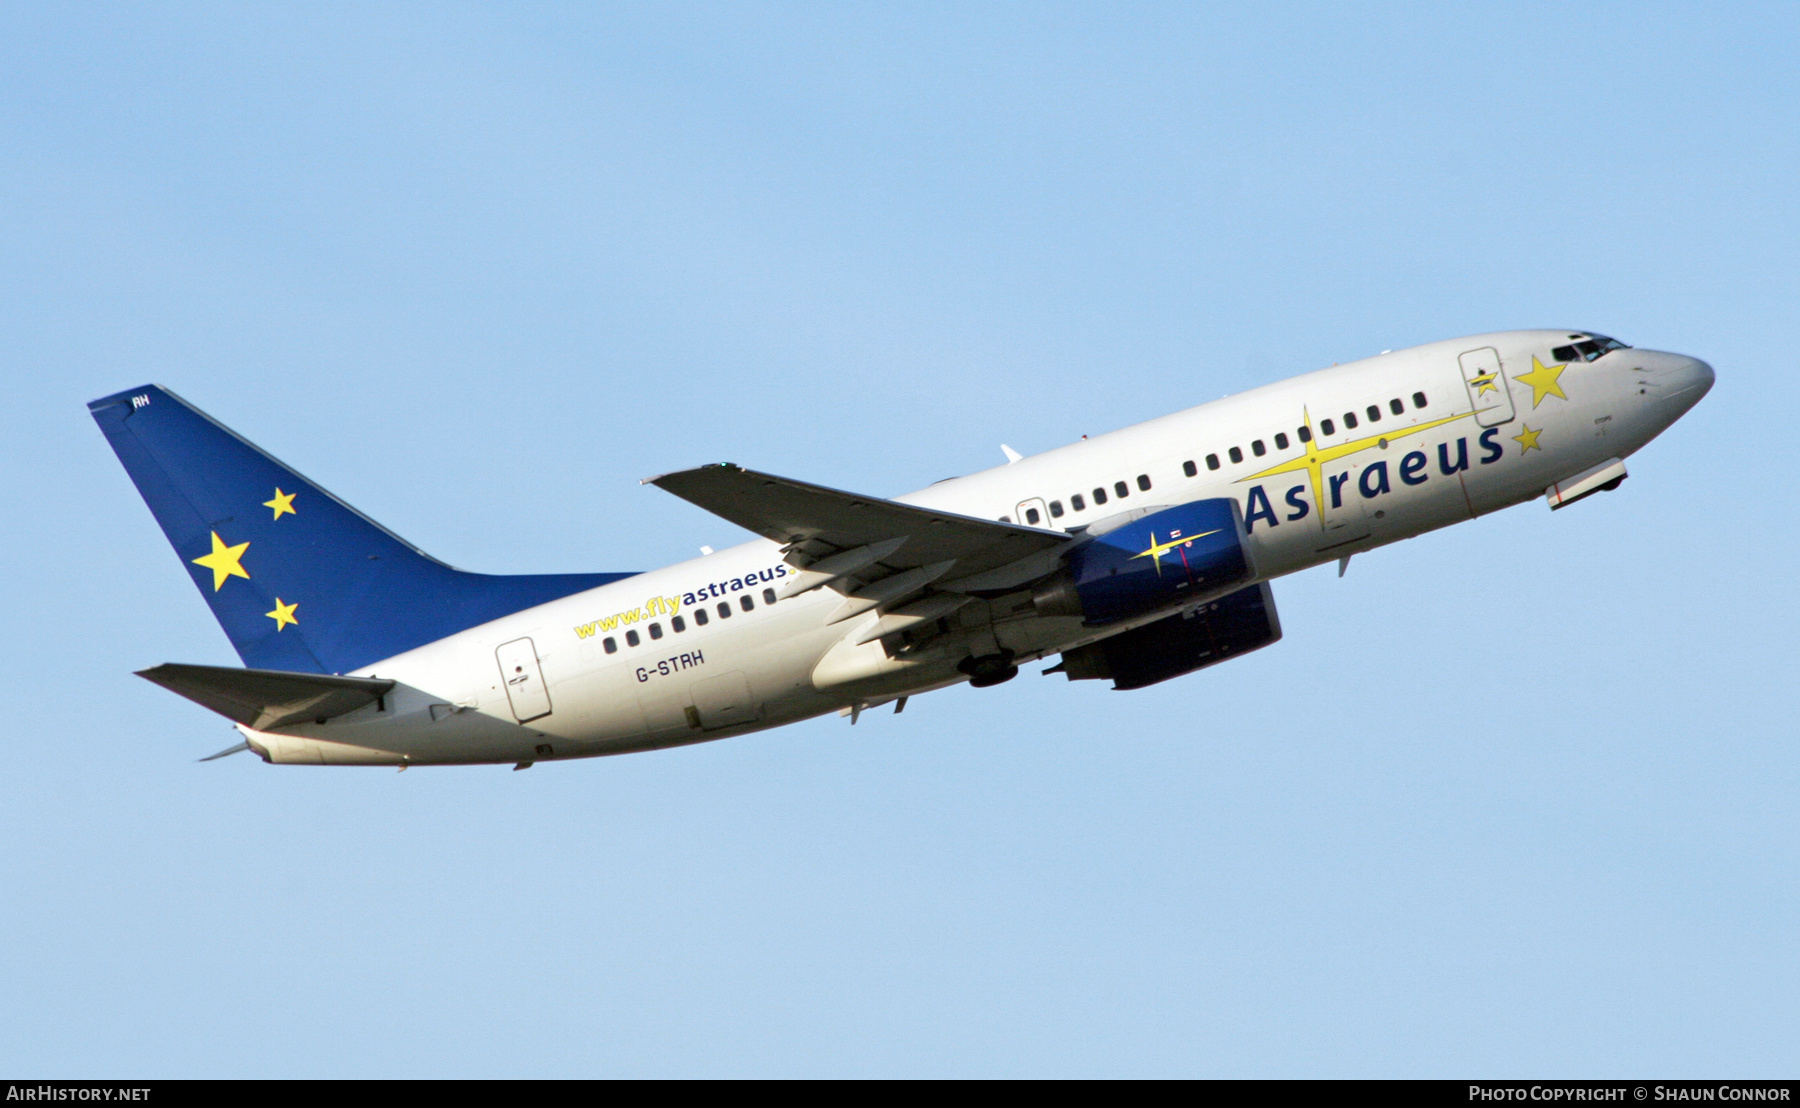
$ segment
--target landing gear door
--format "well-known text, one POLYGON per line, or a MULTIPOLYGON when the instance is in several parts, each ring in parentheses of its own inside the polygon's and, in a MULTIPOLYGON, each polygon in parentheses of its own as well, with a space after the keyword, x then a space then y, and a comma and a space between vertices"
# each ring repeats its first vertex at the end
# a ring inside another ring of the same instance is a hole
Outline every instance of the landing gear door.
POLYGON ((496 656, 511 707, 516 719, 522 723, 550 714, 552 709, 533 641, 527 637, 503 644, 496 649, 496 656))
POLYGON ((1507 379, 1503 372, 1500 357, 1494 348, 1488 347, 1469 351, 1462 354, 1459 359, 1462 374, 1477 422, 1482 427, 1497 426, 1511 421, 1515 414, 1507 379))
POLYGON ((1040 497, 1017 503, 1015 521, 1023 525, 1044 528, 1051 526, 1048 511, 1044 501, 1040 497))

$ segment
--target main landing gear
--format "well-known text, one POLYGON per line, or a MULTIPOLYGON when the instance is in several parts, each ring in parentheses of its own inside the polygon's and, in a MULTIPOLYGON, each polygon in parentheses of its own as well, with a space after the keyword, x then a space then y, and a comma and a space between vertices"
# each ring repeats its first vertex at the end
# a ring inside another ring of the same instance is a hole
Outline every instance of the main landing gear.
POLYGON ((1003 649, 999 654, 966 658, 958 664, 958 670, 970 676, 970 685, 978 689, 1000 684, 1010 680, 1018 675, 1019 669, 1013 661, 1015 655, 1013 651, 1003 649))

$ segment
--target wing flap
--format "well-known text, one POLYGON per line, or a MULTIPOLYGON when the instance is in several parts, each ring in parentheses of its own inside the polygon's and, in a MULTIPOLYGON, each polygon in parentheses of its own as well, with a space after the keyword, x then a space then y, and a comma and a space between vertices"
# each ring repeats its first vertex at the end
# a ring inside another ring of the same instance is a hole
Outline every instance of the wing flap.
POLYGON ((303 673, 167 663, 136 674, 252 729, 265 730, 311 719, 334 718, 375 702, 394 688, 395 681, 303 673))
POLYGON ((906 537, 896 550, 880 559, 880 564, 896 571, 920 568, 952 560, 960 577, 1008 565, 1030 555, 1066 545, 1072 538, 1067 534, 961 515, 848 492, 745 469, 727 462, 651 477, 645 481, 790 549, 804 545, 810 555, 847 550, 906 537))

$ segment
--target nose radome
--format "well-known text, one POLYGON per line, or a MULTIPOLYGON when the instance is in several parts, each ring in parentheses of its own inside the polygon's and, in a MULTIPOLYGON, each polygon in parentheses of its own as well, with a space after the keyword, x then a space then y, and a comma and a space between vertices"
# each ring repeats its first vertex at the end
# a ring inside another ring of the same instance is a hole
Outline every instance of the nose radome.
POLYGON ((1669 400, 1678 400, 1690 407, 1709 392, 1715 380, 1715 372, 1709 364, 1696 358, 1681 356, 1674 374, 1675 381, 1666 394, 1669 400))

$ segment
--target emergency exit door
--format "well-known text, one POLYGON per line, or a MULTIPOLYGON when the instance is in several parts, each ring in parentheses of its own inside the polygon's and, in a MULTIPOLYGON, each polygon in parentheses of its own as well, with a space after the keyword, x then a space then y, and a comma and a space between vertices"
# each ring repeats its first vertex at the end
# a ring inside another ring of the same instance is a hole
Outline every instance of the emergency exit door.
POLYGON ((550 714, 552 710, 550 699, 532 639, 528 637, 511 641, 497 647, 496 656, 511 708, 516 719, 522 723, 550 714))

